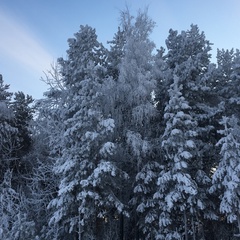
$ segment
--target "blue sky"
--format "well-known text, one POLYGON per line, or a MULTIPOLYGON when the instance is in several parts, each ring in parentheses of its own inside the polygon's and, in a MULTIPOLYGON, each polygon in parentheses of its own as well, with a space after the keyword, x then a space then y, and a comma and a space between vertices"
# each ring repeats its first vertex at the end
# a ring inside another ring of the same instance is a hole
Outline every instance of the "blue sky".
POLYGON ((232 48, 240 48, 240 16, 239 12, 240 8, 240 0, 145 0, 49 0, 0 0, 0 72, 3 76, 5 83, 10 85, 10 90, 14 92, 19 91, 32 95, 36 100, 42 97, 43 92, 47 90, 47 85, 40 80, 53 62, 59 57, 66 57, 67 43, 67 39, 73 36, 73 34, 79 30, 79 26, 87 24, 97 29, 98 39, 106 46, 107 41, 111 40, 118 27, 119 21, 119 13, 127 5, 132 14, 136 14, 139 8, 143 9, 148 6, 149 15, 156 23, 156 27, 151 37, 156 44, 157 48, 161 46, 165 47, 165 39, 167 38, 169 29, 180 30, 187 30, 192 23, 198 25, 201 31, 204 31, 207 39, 214 43, 212 52, 213 56, 213 62, 217 48, 231 49, 232 48))

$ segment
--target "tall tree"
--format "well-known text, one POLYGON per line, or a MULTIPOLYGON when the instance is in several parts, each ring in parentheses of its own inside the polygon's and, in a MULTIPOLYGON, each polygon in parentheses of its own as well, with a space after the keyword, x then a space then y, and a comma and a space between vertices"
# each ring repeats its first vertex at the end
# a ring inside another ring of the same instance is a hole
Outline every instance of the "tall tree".
MULTIPOLYGON (((221 101, 215 91, 214 87, 217 77, 217 73, 215 65, 210 63, 210 57, 211 43, 205 38, 205 34, 199 31, 199 28, 195 25, 191 25, 190 29, 179 33, 170 29, 168 37, 166 41, 167 49, 166 54, 162 49, 159 53, 156 59, 156 74, 159 88, 156 92, 157 96, 157 105, 161 112, 167 104, 167 101, 170 96, 166 96, 166 89, 170 88, 174 78, 177 77, 180 85, 182 85, 182 95, 188 103, 190 108, 188 113, 196 124, 195 130, 197 134, 194 141, 197 149, 196 154, 192 160, 192 165, 189 167, 191 176, 197 175, 195 179, 197 186, 198 197, 203 202, 202 211, 199 207, 199 217, 196 224, 202 224, 207 226, 206 218, 216 219, 213 209, 214 204, 208 191, 211 182, 210 180, 212 167, 216 165, 218 152, 215 145, 219 138, 217 131, 219 127, 218 120, 224 109, 220 103, 221 101)), ((160 119, 164 116, 162 113, 160 119)))
POLYGON ((1 172, 0 176, 0 180, 3 181, 3 177, 6 170, 11 168, 13 163, 16 159, 15 154, 18 149, 18 136, 17 138, 18 131, 16 127, 14 127, 14 116, 13 112, 10 107, 10 102, 12 94, 12 93, 9 92, 9 85, 5 85, 1 74, 0 77, 0 160, 1 172))
POLYGON ((21 155, 26 154, 31 146, 31 138, 30 123, 33 118, 33 115, 34 111, 32 106, 30 105, 32 104, 34 100, 33 99, 30 95, 26 95, 22 92, 18 92, 14 94, 14 98, 12 102, 11 103, 11 107, 13 111, 15 119, 15 126, 18 130, 19 140, 20 141, 21 149, 22 154, 19 155, 21 155))
POLYGON ((228 222, 233 223, 237 223, 238 233, 240 233, 240 210, 239 212, 240 200, 240 163, 239 159, 240 155, 239 147, 240 145, 239 132, 240 134, 239 120, 234 116, 230 117, 223 117, 221 123, 224 129, 219 131, 223 136, 217 144, 217 145, 221 147, 221 153, 220 151, 221 158, 216 170, 213 175, 212 181, 213 185, 210 190, 213 192, 219 192, 220 202, 220 212, 224 214, 227 218, 228 222))
POLYGON ((126 10, 121 13, 121 25, 117 35, 123 34, 124 39, 119 46, 123 49, 117 59, 121 60, 118 66, 119 75, 115 82, 112 89, 111 99, 114 107, 111 108, 111 113, 115 121, 115 137, 117 140, 117 154, 119 157, 119 167, 128 173, 134 186, 128 185, 122 187, 122 198, 125 203, 129 204, 130 218, 125 220, 127 223, 124 228, 125 235, 137 239, 139 231, 137 213, 136 209, 145 196, 134 190, 137 185, 143 184, 137 174, 143 171, 142 176, 149 173, 144 172, 154 166, 145 166, 151 158, 151 154, 152 134, 149 126, 155 115, 155 109, 152 100, 151 94, 155 86, 155 81, 153 80, 151 71, 153 58, 152 53, 155 45, 149 38, 155 24, 148 16, 147 11, 139 12, 135 18, 126 10), (127 225, 131 227, 128 230, 127 225))
POLYGON ((214 72, 214 68, 210 63, 210 57, 211 43, 205 38, 205 34, 199 31, 199 28, 195 25, 191 25, 190 30, 181 32, 179 35, 177 31, 170 30, 166 43, 168 50, 166 56, 166 61, 170 69, 172 69, 172 73, 170 76, 174 74, 179 77, 180 84, 183 84, 183 89, 182 91, 183 95, 188 102, 192 109, 191 114, 195 121, 197 121, 198 128, 197 128, 199 139, 199 155, 198 162, 196 162, 196 166, 204 166, 206 173, 210 170, 207 167, 208 163, 206 162, 209 158, 211 152, 212 154, 211 158, 214 159, 214 151, 216 130, 214 124, 214 116, 222 109, 218 107, 217 97, 211 93, 213 93, 211 78, 213 78, 214 72), (207 146, 206 142, 210 143, 207 146))
POLYGON ((32 105, 34 100, 33 100, 31 96, 27 95, 26 95, 22 92, 18 92, 14 94, 14 98, 10 106, 13 112, 14 116, 13 126, 17 129, 17 134, 16 138, 18 139, 17 148, 18 148, 15 153, 15 156, 16 160, 13 167, 14 172, 18 174, 17 175, 13 177, 18 179, 18 183, 22 174, 23 175, 30 172, 31 170, 31 163, 24 157, 27 155, 31 148, 32 141, 31 137, 32 133, 31 130, 31 126, 30 126, 33 119, 34 110, 32 105))
POLYGON ((170 100, 165 109, 166 128, 163 137, 162 146, 166 154, 166 158, 158 179, 159 190, 153 196, 159 200, 160 206, 159 226, 160 230, 157 237, 160 239, 181 239, 185 235, 184 239, 188 239, 188 234, 189 230, 188 225, 188 219, 196 217, 197 206, 201 208, 203 204, 200 199, 197 198, 198 188, 191 171, 193 161, 197 154, 196 141, 197 132, 195 131, 196 123, 189 114, 191 109, 188 103, 181 94, 182 87, 179 83, 179 79, 176 75, 169 91, 170 100))
MULTIPOLYGON (((32 102, 31 97, 28 96, 29 101, 25 99, 25 95, 22 93, 16 93, 14 101, 11 101, 12 93, 9 92, 9 85, 5 85, 3 81, 2 75, 0 75, 0 158, 1 172, 0 183, 0 199, 1 211, 0 216, 2 224, 1 223, 0 231, 1 238, 8 239, 24 238, 25 239, 32 239, 34 235, 34 223, 31 219, 28 210, 27 198, 25 195, 26 185, 21 181, 23 178, 22 174, 26 172, 20 171, 21 167, 23 164, 23 157, 27 155, 29 148, 30 132, 29 123, 32 118, 32 111, 28 105, 32 102)), ((29 167, 27 173, 30 174, 31 169, 29 167)), ((26 179, 25 177, 24 183, 26 183, 26 179)))
POLYGON ((124 206, 117 197, 118 186, 114 182, 119 178, 125 178, 126 174, 122 173, 111 159, 111 157, 114 153, 115 146, 110 135, 114 128, 114 120, 110 117, 104 115, 101 109, 101 93, 102 83, 105 77, 104 68, 105 50, 101 44, 97 41, 97 36, 94 29, 88 26, 81 26, 80 31, 75 34, 75 38, 69 39, 68 60, 59 59, 65 91, 65 96, 62 107, 62 112, 61 116, 64 123, 64 132, 61 138, 61 156, 57 159, 54 171, 60 178, 60 182, 58 196, 52 200, 49 206, 56 209, 49 223, 59 225, 59 232, 58 239, 65 238, 67 233, 71 237, 89 239, 91 235, 97 238, 102 238, 104 233, 100 234, 101 226, 108 217, 109 213, 116 214, 124 211, 124 206))

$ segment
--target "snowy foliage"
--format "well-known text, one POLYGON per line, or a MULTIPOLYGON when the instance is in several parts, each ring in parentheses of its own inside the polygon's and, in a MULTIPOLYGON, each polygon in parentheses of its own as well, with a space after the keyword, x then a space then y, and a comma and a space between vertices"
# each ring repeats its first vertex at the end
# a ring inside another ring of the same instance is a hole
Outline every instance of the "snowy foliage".
POLYGON ((237 118, 234 116, 230 117, 223 117, 222 121, 220 122, 225 129, 219 131, 223 136, 217 144, 217 145, 222 147, 220 152, 221 158, 218 167, 214 173, 212 179, 213 185, 211 189, 212 192, 220 190, 221 195, 220 196, 221 200, 220 207, 220 211, 227 216, 228 221, 232 223, 232 222, 239 221, 239 213, 240 199, 239 195, 240 181, 240 163, 239 156, 240 158, 240 153, 239 149, 240 143, 239 135, 240 131, 237 118))
POLYGON ((1 221, 0 226, 0 238, 8 240, 17 239, 33 239, 35 234, 34 229, 34 222, 27 219, 27 213, 24 205, 23 204, 23 197, 12 188, 12 171, 7 170, 4 176, 3 182, 0 185, 0 217, 1 221))
POLYGON ((114 143, 110 142, 106 142, 102 147, 100 150, 100 154, 104 157, 107 157, 109 155, 113 155, 115 150, 115 146, 114 143))
POLYGON ((101 220, 109 209, 117 211, 119 214, 124 213, 124 205, 118 198, 115 192, 116 185, 115 180, 126 179, 127 175, 115 166, 111 159, 115 152, 115 144, 109 140, 114 131, 115 125, 114 120, 108 117, 104 117, 104 112, 100 103, 104 92, 103 86, 101 83, 105 80, 104 55, 105 50, 97 40, 95 30, 88 26, 81 26, 79 32, 75 34, 75 38, 69 40, 68 60, 59 59, 59 62, 62 68, 63 83, 64 89, 62 101, 63 111, 60 116, 63 122, 64 132, 56 141, 60 144, 61 154, 56 160, 56 163, 53 169, 55 174, 60 178, 58 196, 50 202, 49 209, 56 209, 49 223, 60 228, 66 228, 68 233, 74 235, 78 231, 90 230, 93 223, 101 220))
POLYGON ((195 131, 196 123, 189 114, 191 110, 190 106, 181 93, 182 89, 182 85, 180 85, 178 76, 174 76, 174 81, 169 91, 169 102, 165 109, 166 128, 163 137, 162 144, 165 154, 165 160, 159 175, 157 184, 159 185, 157 191, 154 195, 154 199, 158 199, 159 203, 160 212, 162 212, 159 217, 159 228, 165 238, 172 239, 176 234, 176 238, 180 238, 182 229, 185 229, 185 235, 188 231, 188 225, 184 220, 186 216, 194 218, 196 217, 195 213, 202 209, 201 199, 199 199, 197 182, 195 181, 191 167, 193 163, 193 159, 197 156, 196 146, 195 142, 196 142, 197 133, 195 131), (172 224, 176 225, 177 232, 172 232, 172 224), (182 221, 185 223, 177 225, 177 221, 182 221), (165 215, 165 219, 161 219, 163 214, 165 215))
POLYGON ((20 92, 12 94, 0 75, 0 238, 9 240, 16 239, 82 239, 162 239, 232 239, 238 236, 240 231, 239 195, 240 171, 239 159, 240 131, 239 124, 240 114, 240 50, 217 50, 217 64, 211 62, 211 44, 196 25, 191 25, 189 30, 179 32, 170 29, 165 48, 156 49, 151 37, 155 24, 148 16, 146 11, 140 11, 133 17, 128 10, 120 12, 120 25, 110 44, 110 48, 105 48, 97 39, 96 30, 87 25, 80 26, 80 30, 68 41, 69 46, 66 59, 60 58, 43 79, 50 88, 44 94, 44 98, 36 101, 34 105, 31 97, 20 92))
POLYGON ((123 57, 119 67, 119 75, 116 87, 114 91, 116 107, 114 113, 116 125, 116 132, 121 142, 117 146, 117 153, 122 154, 125 158, 122 162, 123 169, 128 173, 133 182, 132 186, 128 184, 127 188, 123 188, 122 191, 125 201, 129 203, 130 212, 137 210, 144 218, 140 220, 135 219, 134 215, 130 215, 129 223, 135 225, 133 232, 137 232, 137 227, 138 223, 146 239, 156 234, 151 232, 155 228, 152 224, 157 215, 154 209, 151 197, 156 179, 156 173, 157 169, 152 169, 159 164, 151 160, 151 149, 153 145, 153 132, 148 126, 157 117, 157 112, 152 100, 152 93, 155 88, 156 84, 151 72, 152 68, 154 43, 149 39, 155 24, 148 16, 146 11, 139 11, 136 17, 132 16, 127 10, 121 13, 121 25, 124 32, 125 42, 123 49, 123 57), (145 181, 140 177, 141 175, 147 178, 145 181))

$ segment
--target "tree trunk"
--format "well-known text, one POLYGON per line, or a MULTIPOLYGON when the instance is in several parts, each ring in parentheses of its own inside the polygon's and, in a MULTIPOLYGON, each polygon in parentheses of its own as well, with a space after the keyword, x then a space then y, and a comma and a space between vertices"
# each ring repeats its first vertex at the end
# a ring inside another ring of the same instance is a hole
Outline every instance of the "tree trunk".
POLYGON ((185 240, 188 240, 188 233, 187 220, 187 215, 185 209, 184 212, 184 219, 185 233, 185 240))
POLYGON ((237 215, 238 227, 238 233, 240 236, 240 214, 237 215))
POLYGON ((124 240, 124 217, 122 212, 120 215, 120 240, 124 240))
POLYGON ((196 232, 195 225, 193 217, 192 218, 191 220, 192 224, 191 222, 193 234, 193 240, 196 240, 196 232))
POLYGON ((79 212, 79 222, 78 226, 79 224, 78 229, 78 240, 81 240, 81 217, 79 212))

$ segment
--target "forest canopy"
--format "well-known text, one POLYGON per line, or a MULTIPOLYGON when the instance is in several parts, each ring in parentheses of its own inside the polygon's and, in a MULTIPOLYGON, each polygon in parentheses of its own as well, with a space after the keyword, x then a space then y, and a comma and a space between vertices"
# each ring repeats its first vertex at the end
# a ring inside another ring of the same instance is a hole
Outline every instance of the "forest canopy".
POLYGON ((197 25, 190 25, 189 29, 179 32, 170 28, 165 47, 157 49, 151 37, 155 24, 145 11, 140 11, 134 17, 127 10, 121 12, 119 26, 108 47, 98 41, 96 30, 88 25, 82 26, 68 41, 67 57, 58 59, 57 64, 50 69, 44 80, 49 87, 43 98, 34 101, 30 95, 19 92, 13 94, 0 76, 0 239, 12 240, 69 239, 87 240, 92 239, 136 239, 177 239, 192 240, 237 239, 240 235, 240 56, 239 50, 217 50, 216 63, 211 60, 211 43, 197 25))

